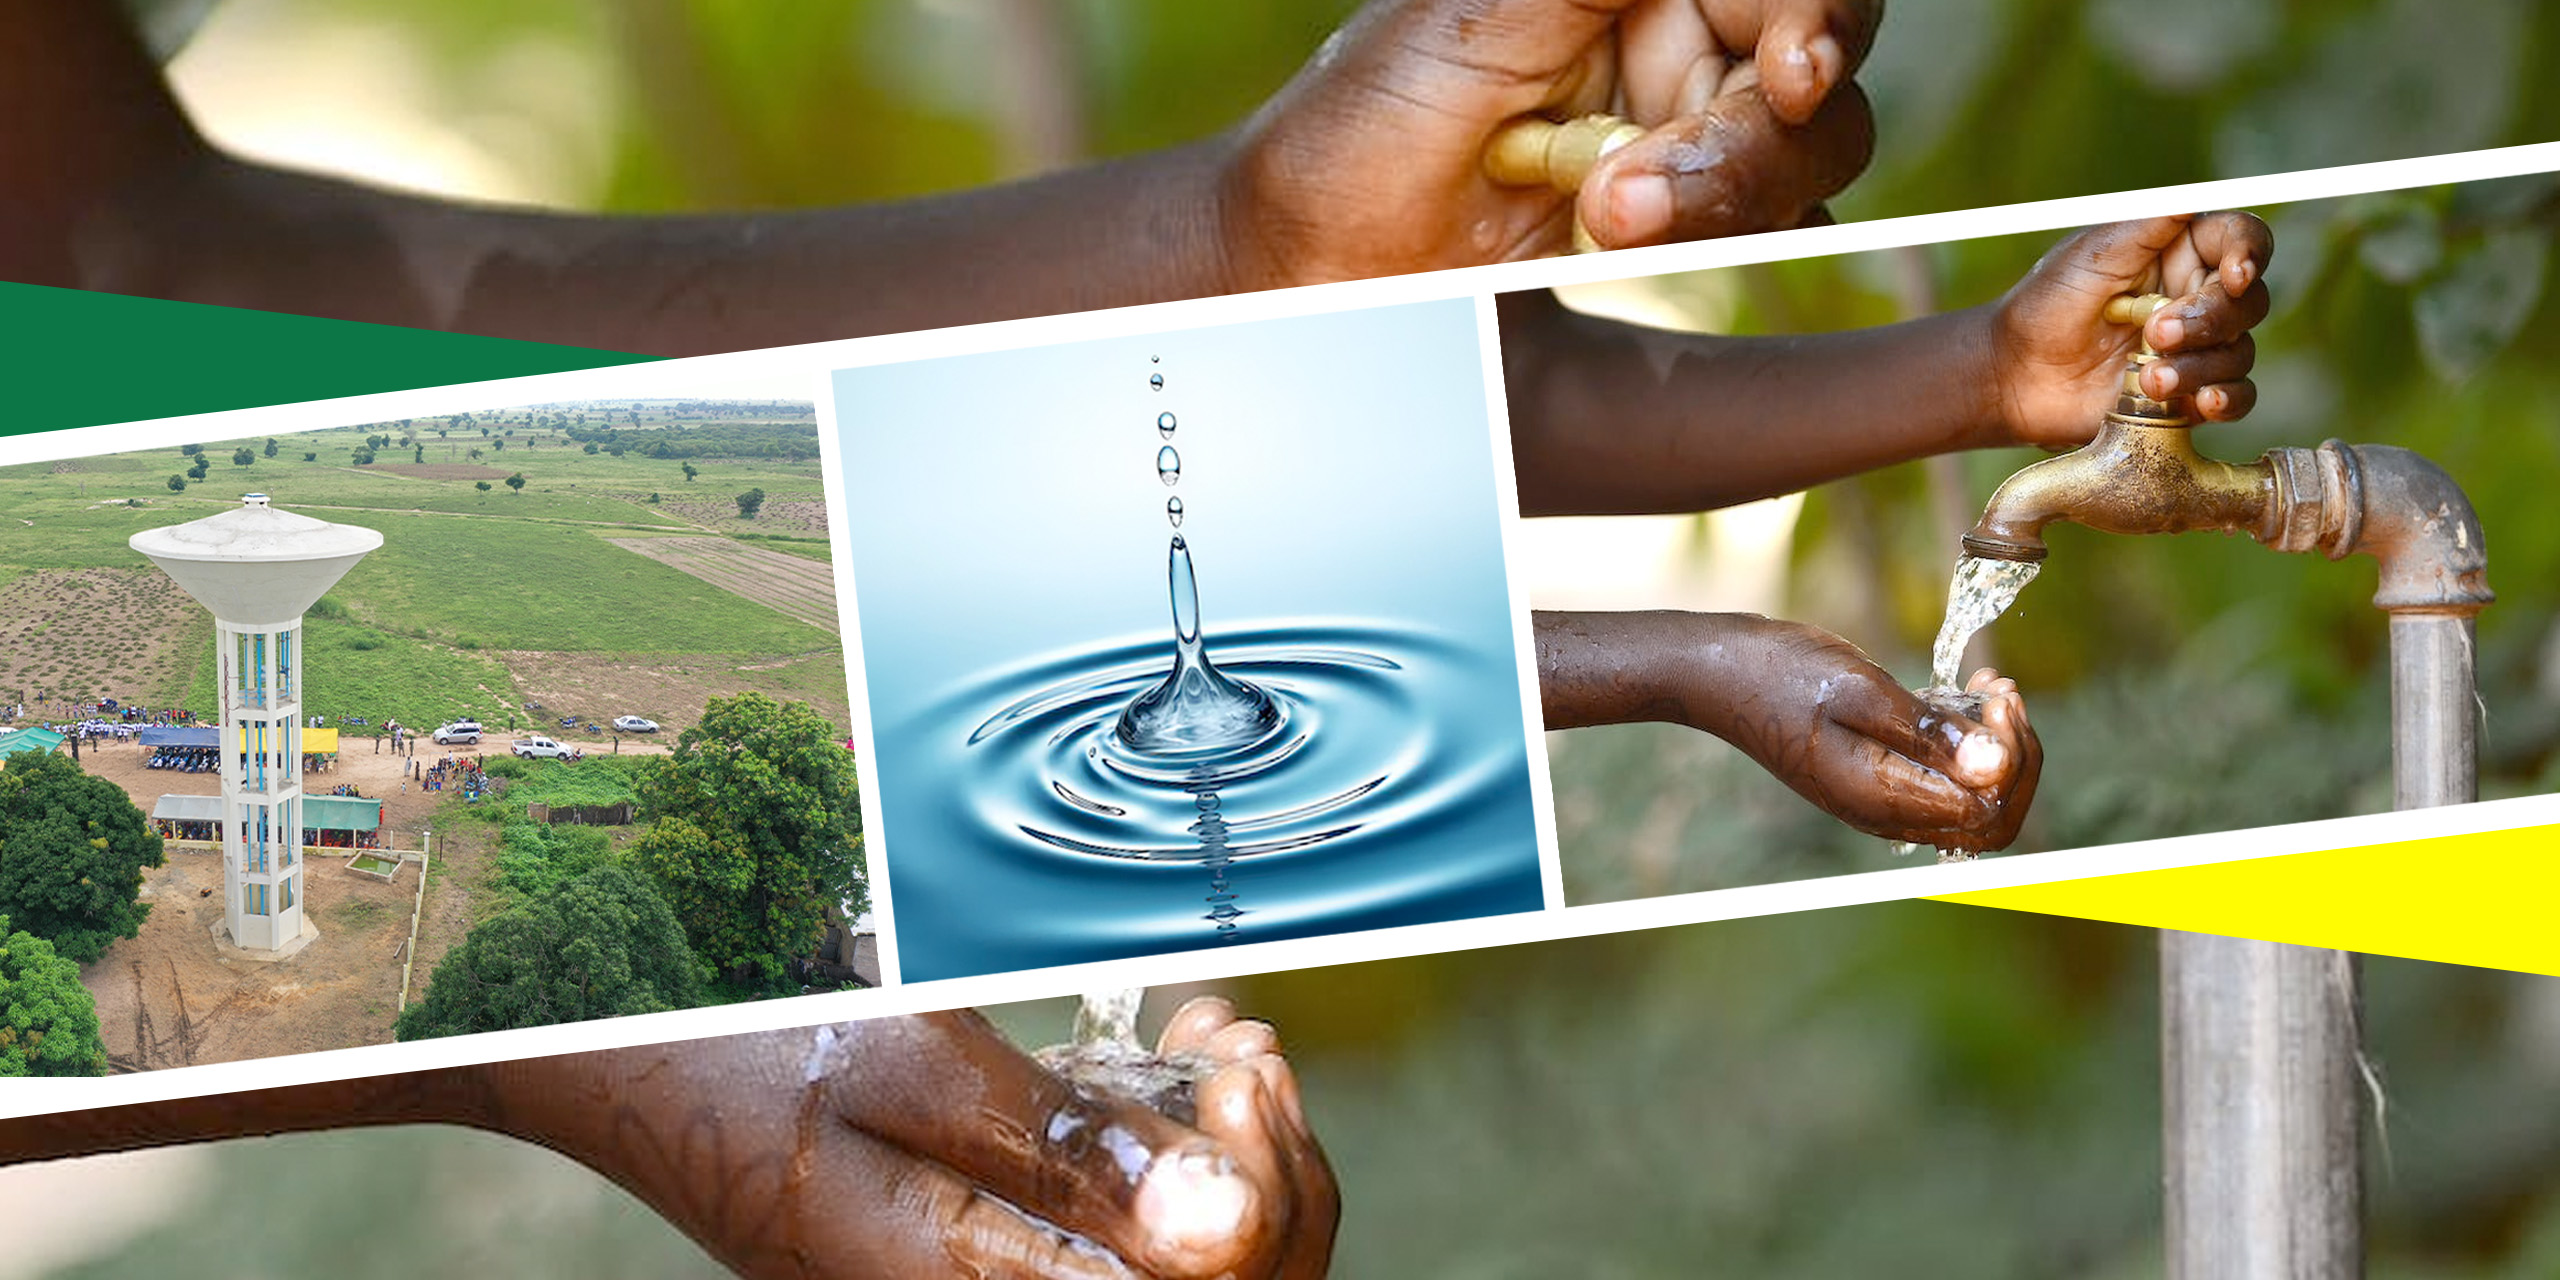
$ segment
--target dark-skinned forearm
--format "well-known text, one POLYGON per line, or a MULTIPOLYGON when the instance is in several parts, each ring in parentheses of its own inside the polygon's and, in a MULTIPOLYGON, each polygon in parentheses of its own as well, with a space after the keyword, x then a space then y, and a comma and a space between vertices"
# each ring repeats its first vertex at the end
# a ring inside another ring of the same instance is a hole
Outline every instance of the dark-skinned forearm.
POLYGON ((263 166, 225 155, 200 140, 115 5, 105 0, 0 0, 11 43, 0 56, 0 206, 0 279, 669 355, 726 351, 1210 295, 1271 283, 1236 277, 1227 255, 1231 136, 1010 184, 912 200, 820 210, 655 217, 565 215, 412 196, 263 166))
POLYGON ((1541 290, 1500 297, 1502 347, 1521 505, 1525 515, 1666 513, 1705 510, 1794 491, 1870 469, 1942 452, 2008 442, 1991 394, 1989 307, 1871 329, 1816 335, 1738 338, 1679 334, 1575 314, 1541 290))
POLYGON ((1737 682, 1730 678, 1766 641, 1767 618, 1743 614, 1696 614, 1672 611, 1590 612, 1536 611, 1533 620, 1544 728, 1551 730, 1646 722, 1675 723, 1726 736, 1731 720, 1726 698, 1701 698, 1701 691, 1729 691, 1737 682))
POLYGON ((93 1109, 0 1120, 0 1164, 100 1154, 176 1144, 355 1127, 419 1123, 451 1123, 488 1127, 495 1119, 495 1104, 485 1072, 478 1068, 452 1068, 93 1109))
POLYGON ((258 166, 206 151, 116 193, 72 230, 84 247, 76 279, 33 282, 662 355, 702 354, 1160 301, 1229 291, 1219 224, 1222 138, 1208 142, 1007 185, 886 204, 758 214, 598 218, 427 200, 258 166))

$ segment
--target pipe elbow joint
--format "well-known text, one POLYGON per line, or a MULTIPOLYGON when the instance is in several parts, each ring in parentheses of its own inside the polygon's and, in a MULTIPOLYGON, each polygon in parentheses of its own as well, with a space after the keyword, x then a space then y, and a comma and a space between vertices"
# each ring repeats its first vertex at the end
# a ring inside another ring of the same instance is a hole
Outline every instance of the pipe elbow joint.
POLYGON ((2319 550, 2334 560, 2358 553, 2375 557, 2379 567, 2375 606, 2393 614, 2472 616, 2496 599, 2485 581, 2485 541, 2477 516, 2462 489, 2439 465, 2409 450, 2387 445, 2347 445, 2332 439, 2316 449, 2284 449, 2270 455, 2277 465, 2281 531, 2270 544, 2287 551, 2319 550))

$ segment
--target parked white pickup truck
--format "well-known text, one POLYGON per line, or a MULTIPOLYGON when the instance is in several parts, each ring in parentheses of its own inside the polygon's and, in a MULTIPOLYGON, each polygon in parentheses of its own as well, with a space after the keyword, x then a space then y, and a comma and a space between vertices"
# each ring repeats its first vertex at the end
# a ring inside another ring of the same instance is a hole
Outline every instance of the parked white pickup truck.
POLYGON ((512 750, 516 756, 529 758, 569 759, 581 753, 573 748, 541 735, 529 735, 515 740, 512 750))

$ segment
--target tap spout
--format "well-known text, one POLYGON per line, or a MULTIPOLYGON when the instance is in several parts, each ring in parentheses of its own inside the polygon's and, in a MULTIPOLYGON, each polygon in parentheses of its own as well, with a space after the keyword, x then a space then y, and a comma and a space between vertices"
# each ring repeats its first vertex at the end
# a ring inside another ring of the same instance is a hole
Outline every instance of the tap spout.
POLYGON ((2067 455, 2038 462, 2009 477, 1995 493, 1976 526, 1961 539, 1966 553, 1980 558, 2040 562, 2048 552, 2041 532, 2051 523, 2068 521, 2113 534, 2145 534, 2216 530, 2270 540, 2278 528, 2277 480, 2269 458, 2242 465, 2207 458, 2196 452, 2188 426, 2141 423, 2111 413, 2089 444, 2067 455))

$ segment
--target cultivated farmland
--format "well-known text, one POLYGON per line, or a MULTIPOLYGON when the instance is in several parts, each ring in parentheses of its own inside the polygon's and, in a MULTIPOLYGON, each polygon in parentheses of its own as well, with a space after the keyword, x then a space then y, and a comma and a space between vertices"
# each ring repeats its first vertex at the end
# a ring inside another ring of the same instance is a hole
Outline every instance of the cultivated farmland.
MULTIPOLYGON (((383 846, 412 853, 432 828, 436 856, 422 896, 415 860, 384 881, 314 855, 305 908, 321 935, 289 962, 255 963, 217 945, 209 932, 222 918, 220 854, 174 847, 143 889, 155 906, 137 938, 118 942, 85 971, 117 1069, 143 1069, 389 1041, 405 963, 414 958, 413 1002, 445 953, 502 904, 488 815, 504 799, 424 788, 422 769, 443 757, 505 756, 512 735, 544 732, 596 755, 659 753, 717 697, 753 690, 811 705, 841 728, 849 713, 812 405, 622 401, 528 407, 0 468, 0 705, 24 703, 23 723, 82 719, 100 698, 210 717, 217 709, 211 616, 126 544, 134 532, 214 515, 261 491, 287 511, 382 531, 385 541, 308 612, 303 639, 303 705, 342 732, 335 768, 303 777, 314 795, 342 787, 383 802, 383 846), (374 735, 391 719, 420 729, 467 717, 489 726, 483 744, 397 753, 374 735), (656 739, 621 739, 600 727, 619 715, 643 715, 664 727, 656 739), (757 521, 742 519, 734 496, 756 488, 766 495, 757 521)), ((161 794, 214 794, 219 777, 150 769, 151 750, 121 741, 89 747, 82 768, 117 783, 148 813, 161 794)))

